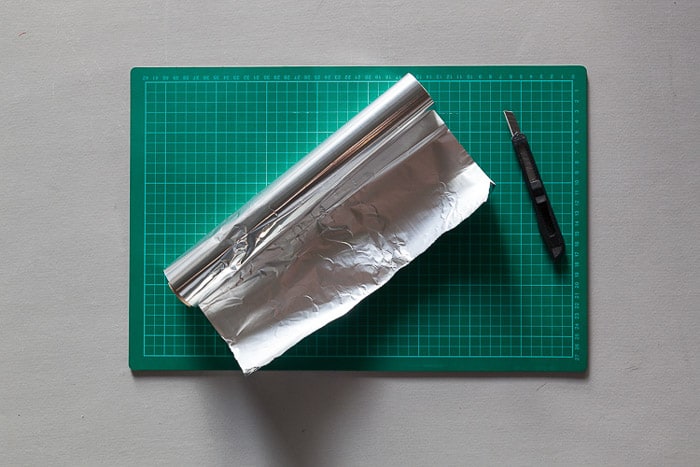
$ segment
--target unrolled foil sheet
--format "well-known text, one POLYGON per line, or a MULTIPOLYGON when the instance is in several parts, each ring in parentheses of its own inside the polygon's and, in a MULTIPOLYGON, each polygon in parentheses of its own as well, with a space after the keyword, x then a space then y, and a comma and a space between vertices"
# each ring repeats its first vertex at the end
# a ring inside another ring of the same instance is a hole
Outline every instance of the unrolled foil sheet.
POLYGON ((386 92, 164 270, 171 289, 187 306, 198 306, 227 343, 244 372, 249 373, 273 360, 306 336, 350 311, 356 304, 387 282, 394 274, 428 248, 441 234, 457 226, 487 200, 491 181, 466 152, 431 106, 434 102, 420 83, 409 73, 386 92))

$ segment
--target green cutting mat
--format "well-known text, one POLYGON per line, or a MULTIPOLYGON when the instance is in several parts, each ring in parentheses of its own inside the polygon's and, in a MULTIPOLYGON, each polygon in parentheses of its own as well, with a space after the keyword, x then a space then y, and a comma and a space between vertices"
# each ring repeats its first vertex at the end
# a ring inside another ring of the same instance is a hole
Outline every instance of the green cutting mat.
POLYGON ((184 307, 169 290, 161 270, 409 71, 419 79, 435 100, 435 108, 464 147, 496 183, 488 202, 458 228, 442 236, 437 243, 349 314, 303 340, 266 369, 345 369, 405 371, 585 371, 587 363, 587 83, 585 68, 578 66, 486 66, 476 67, 154 68, 133 68, 131 75, 131 180, 130 365, 133 370, 237 369, 234 358, 200 311, 184 307), (503 109, 513 110, 530 141, 568 248, 564 262, 555 266, 545 252, 502 114, 503 109))

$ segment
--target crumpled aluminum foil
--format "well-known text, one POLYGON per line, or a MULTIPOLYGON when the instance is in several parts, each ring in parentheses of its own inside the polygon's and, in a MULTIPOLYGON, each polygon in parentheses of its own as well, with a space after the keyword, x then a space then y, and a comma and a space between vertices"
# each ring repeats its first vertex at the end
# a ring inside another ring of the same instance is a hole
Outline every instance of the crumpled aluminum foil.
POLYGON ((228 344, 244 373, 250 373, 270 362, 305 337, 351 310, 357 303, 388 281, 395 273, 428 248, 442 234, 458 225, 486 201, 492 182, 464 150, 431 106, 434 101, 410 73, 236 212, 164 271, 171 289, 187 306, 198 306, 228 344))

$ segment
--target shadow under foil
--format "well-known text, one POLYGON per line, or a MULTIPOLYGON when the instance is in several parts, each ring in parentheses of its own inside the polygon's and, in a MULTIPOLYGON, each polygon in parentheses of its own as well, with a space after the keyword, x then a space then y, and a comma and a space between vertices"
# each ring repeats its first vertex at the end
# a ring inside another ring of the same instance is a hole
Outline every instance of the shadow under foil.
POLYGON ((496 321, 490 314, 499 313, 497 319, 501 327, 511 330, 519 329, 518 317, 498 310, 513 310, 512 302, 519 297, 511 282, 509 255, 501 234, 496 207, 492 204, 486 203, 462 224, 440 237, 429 249, 400 271, 384 286, 364 300, 351 312, 305 339, 266 368, 271 369, 326 369, 404 371, 408 370, 463 369, 459 368, 420 366, 420 362, 430 365, 430 359, 437 357, 468 357, 481 352, 482 344, 479 334, 484 331, 482 320, 496 321))

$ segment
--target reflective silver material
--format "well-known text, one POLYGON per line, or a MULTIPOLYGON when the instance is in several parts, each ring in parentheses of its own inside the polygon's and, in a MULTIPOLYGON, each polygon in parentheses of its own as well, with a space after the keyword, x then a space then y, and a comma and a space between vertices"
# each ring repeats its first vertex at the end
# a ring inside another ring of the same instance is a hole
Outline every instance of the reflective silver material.
POLYGON ((270 362, 303 338, 345 313, 392 277, 400 269, 425 250, 444 232, 455 227, 487 200, 491 181, 467 154, 435 112, 429 109, 433 100, 413 76, 406 76, 250 201, 164 271, 171 288, 185 304, 199 307, 229 345, 243 371, 248 373, 270 362))

